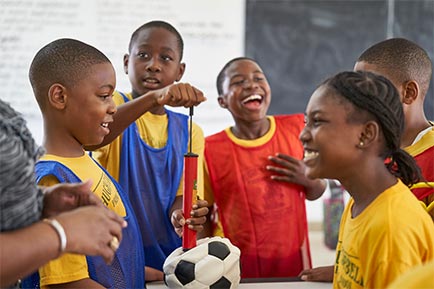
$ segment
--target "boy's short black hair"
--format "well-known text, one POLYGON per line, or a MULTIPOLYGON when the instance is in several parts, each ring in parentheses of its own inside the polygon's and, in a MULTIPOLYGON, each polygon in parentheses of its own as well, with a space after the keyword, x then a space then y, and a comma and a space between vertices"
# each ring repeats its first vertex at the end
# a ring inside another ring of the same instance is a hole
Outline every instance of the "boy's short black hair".
POLYGON ((52 84, 57 83, 71 87, 83 79, 88 75, 88 71, 91 66, 102 63, 111 63, 109 59, 100 51, 94 47, 78 40, 66 38, 62 38, 54 41, 48 44, 39 50, 35 56, 30 66, 29 73, 29 78, 37 100, 41 108, 42 95, 46 95, 49 88, 52 84))
POLYGON ((219 96, 223 94, 223 82, 225 77, 225 73, 229 66, 235 62, 242 60, 248 60, 257 63, 256 61, 248 57, 236 57, 227 62, 223 67, 218 74, 216 82, 217 91, 219 96))
POLYGON ((377 43, 366 50, 359 56, 357 62, 365 62, 376 65, 391 74, 389 76, 400 83, 410 80, 414 80, 418 82, 421 87, 421 92, 424 97, 427 92, 432 74, 432 63, 426 51, 414 42, 403 38, 392 38, 377 43))
POLYGON ((179 52, 180 56, 180 61, 182 60, 183 56, 184 43, 181 34, 177 31, 175 27, 168 23, 164 21, 159 20, 155 20, 146 23, 141 26, 135 30, 131 36, 128 49, 129 53, 131 53, 131 51, 133 44, 136 40, 140 32, 147 29, 152 28, 162 28, 174 34, 177 39, 179 52))

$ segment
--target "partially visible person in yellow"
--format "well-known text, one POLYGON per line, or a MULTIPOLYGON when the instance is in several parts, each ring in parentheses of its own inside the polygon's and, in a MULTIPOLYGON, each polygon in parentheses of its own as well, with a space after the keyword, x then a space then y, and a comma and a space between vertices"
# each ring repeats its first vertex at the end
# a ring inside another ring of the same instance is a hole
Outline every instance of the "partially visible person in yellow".
POLYGON ((432 76, 433 65, 427 52, 421 47, 412 41, 402 38, 391 38, 375 44, 364 51, 359 57, 353 69, 358 70, 370 71, 387 77, 395 86, 398 90, 404 111, 405 123, 405 129, 401 141, 401 147, 405 149, 416 161, 422 172, 423 178, 419 183, 412 187, 412 191, 415 195, 425 206, 434 222, 434 123, 427 119, 424 109, 424 103, 429 87, 432 76))
POLYGON ((401 276, 399 277, 386 288, 389 289, 430 289, 434 288, 434 260, 427 263, 421 264, 410 269, 401 276))
MULTIPOLYGON (((188 115, 174 112, 168 109, 163 105, 155 106, 132 123, 121 135, 108 145, 91 153, 98 161, 120 184, 128 194, 139 223, 145 250, 147 276, 147 280, 163 280, 162 266, 166 258, 172 251, 181 246, 180 235, 183 227, 178 228, 178 234, 174 233, 172 223, 176 219, 182 217, 179 213, 182 205, 183 183, 183 158, 189 147, 189 134, 192 134, 192 151, 198 155, 198 166, 197 187, 198 195, 202 195, 203 185, 203 172, 202 165, 204 145, 204 137, 202 129, 195 123, 189 128, 188 115)), ((151 21, 137 28, 131 37, 128 52, 124 57, 124 69, 131 83, 131 93, 115 91, 114 100, 117 105, 128 104, 142 95, 171 85, 181 79, 185 70, 185 65, 182 61, 184 45, 181 35, 171 24, 161 21, 151 21)), ((195 208, 203 222, 208 211, 206 202, 198 201, 195 208)), ((188 218, 187 222, 194 221, 188 218)))

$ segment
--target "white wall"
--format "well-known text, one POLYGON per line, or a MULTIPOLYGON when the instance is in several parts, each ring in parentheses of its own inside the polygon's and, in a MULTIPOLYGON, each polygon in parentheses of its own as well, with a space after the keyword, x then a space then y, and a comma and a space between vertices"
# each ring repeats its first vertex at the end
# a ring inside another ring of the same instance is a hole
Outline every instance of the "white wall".
MULTIPOLYGON (((133 31, 142 24, 151 20, 161 19, 169 22, 175 26, 184 38, 185 47, 184 58, 187 68, 182 81, 189 82, 201 89, 209 100, 196 108, 194 119, 204 130, 205 136, 221 130, 233 123, 230 114, 217 105, 215 79, 220 68, 230 59, 244 54, 245 0, 164 0, 131 0, 125 1, 117 0, 75 0, 71 1, 57 0, 0 0, 0 87, 2 91, 1 98, 10 103, 14 108, 23 113, 36 140, 40 144, 42 140, 42 120, 28 80, 28 71, 32 58, 41 47, 53 40, 66 37, 79 39, 100 49, 111 59, 117 74, 117 88, 122 91, 129 91, 130 86, 122 67, 122 59, 127 50, 128 42, 133 31)), ((322 200, 313 202, 307 202, 309 221, 322 221, 322 200)), ((187 113, 185 109, 178 109, 187 113)))

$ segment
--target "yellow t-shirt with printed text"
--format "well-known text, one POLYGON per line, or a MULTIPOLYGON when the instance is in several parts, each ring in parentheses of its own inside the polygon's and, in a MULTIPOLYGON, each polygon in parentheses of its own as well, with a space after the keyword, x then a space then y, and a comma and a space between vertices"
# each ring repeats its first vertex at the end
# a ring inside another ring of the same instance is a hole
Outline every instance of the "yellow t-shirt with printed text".
POLYGON ((354 198, 350 199, 343 213, 339 230, 339 238, 336 250, 336 261, 334 270, 333 289, 340 289, 385 288, 397 278, 414 266, 434 260, 434 224, 429 216, 420 205, 417 199, 411 192, 399 179, 396 184, 388 188, 380 194, 356 217, 352 217, 351 209, 354 204, 354 198))

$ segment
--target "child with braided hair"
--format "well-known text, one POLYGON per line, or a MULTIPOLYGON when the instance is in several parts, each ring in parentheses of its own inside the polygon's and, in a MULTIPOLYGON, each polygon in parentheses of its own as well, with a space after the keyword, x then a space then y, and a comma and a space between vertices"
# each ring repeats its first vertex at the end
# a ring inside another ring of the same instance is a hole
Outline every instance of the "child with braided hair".
MULTIPOLYGON (((413 157, 420 168, 423 179, 411 187, 411 191, 420 201, 434 220, 434 189, 431 185, 434 181, 434 130, 433 123, 427 120, 424 110, 424 103, 432 75, 432 63, 427 52, 417 44, 407 39, 401 38, 391 38, 374 44, 361 53, 354 66, 354 70, 370 71, 388 78, 397 88, 403 108, 405 126, 400 141, 400 146, 413 157)), ((333 274, 333 265, 306 270, 301 273, 306 280, 313 281, 332 282, 333 274)))
POLYGON ((339 180, 351 196, 343 214, 340 226, 333 280, 333 288, 384 288, 396 278, 412 267, 434 259, 434 226, 429 216, 408 187, 420 180, 421 175, 414 159, 399 146, 404 128, 404 120, 403 111, 398 92, 392 83, 384 77, 368 72, 341 72, 323 82, 312 95, 306 108, 306 125, 300 135, 304 148, 304 162, 306 166, 306 175, 310 178, 327 178, 339 180))

